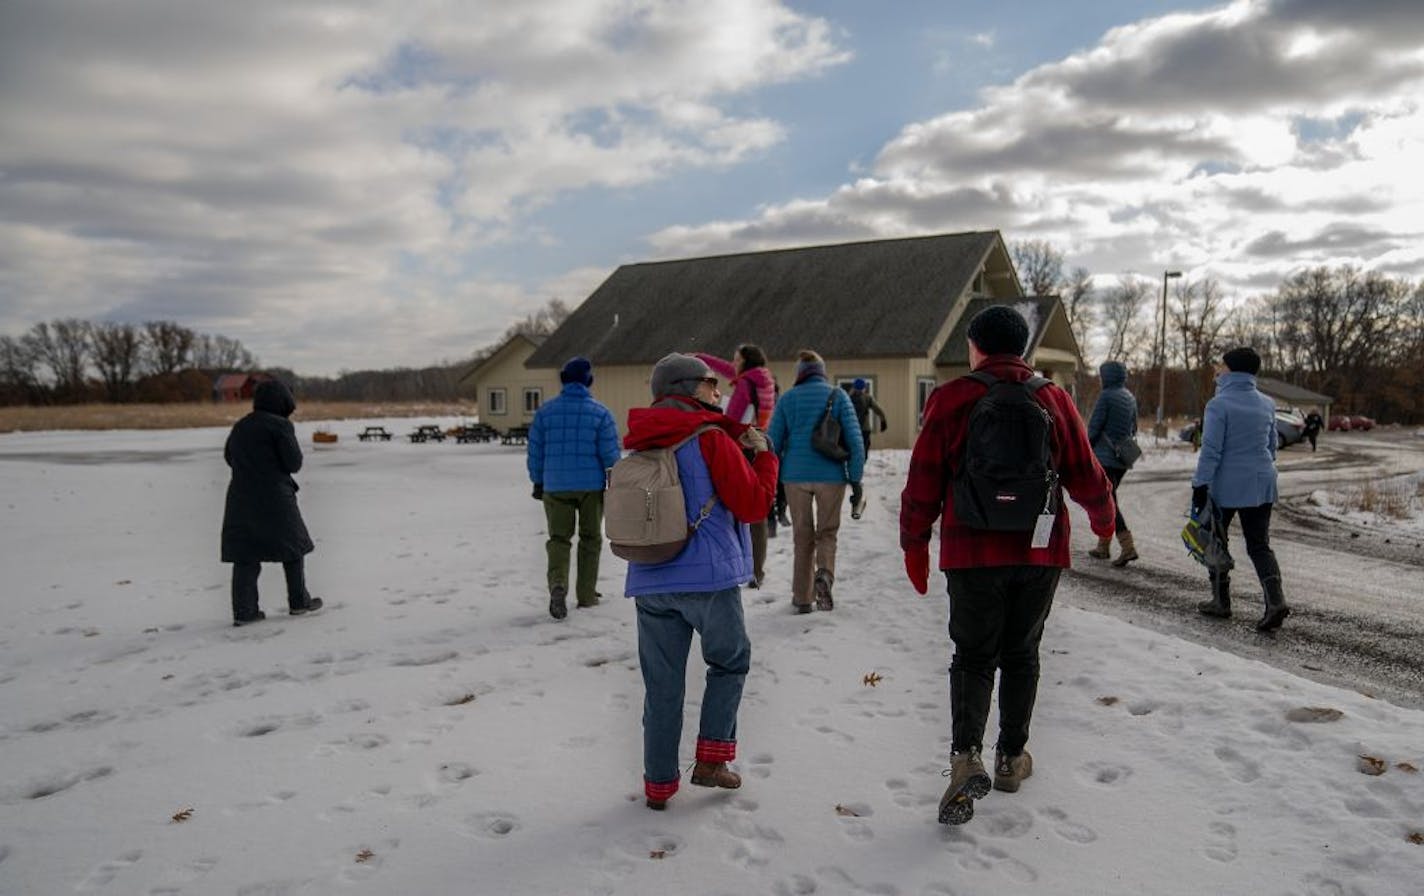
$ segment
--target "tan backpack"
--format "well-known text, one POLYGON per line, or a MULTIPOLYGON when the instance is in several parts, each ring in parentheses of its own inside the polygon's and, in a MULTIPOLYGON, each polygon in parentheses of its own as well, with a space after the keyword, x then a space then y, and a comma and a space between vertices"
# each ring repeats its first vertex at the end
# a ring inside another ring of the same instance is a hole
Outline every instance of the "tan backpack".
POLYGON ((671 560, 683 550, 693 534, 708 517, 717 500, 715 492, 700 509, 697 519, 689 523, 684 507, 684 497, 675 455, 677 449, 703 432, 717 427, 706 424, 672 446, 630 452, 613 465, 604 499, 604 519, 605 533, 615 556, 638 563, 655 564, 671 560))

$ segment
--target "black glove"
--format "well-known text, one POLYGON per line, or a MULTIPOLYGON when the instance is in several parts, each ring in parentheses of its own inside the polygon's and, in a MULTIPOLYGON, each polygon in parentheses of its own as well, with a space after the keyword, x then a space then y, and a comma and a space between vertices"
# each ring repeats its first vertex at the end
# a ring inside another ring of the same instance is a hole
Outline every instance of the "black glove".
POLYGON ((1209 486, 1204 484, 1198 486, 1194 486, 1192 490, 1191 509, 1191 515, 1195 518, 1199 518, 1204 510, 1209 500, 1209 486))
POLYGON ((542 483, 534 483, 532 491, 532 495, 533 499, 542 501, 544 491, 542 483))
POLYGON ((851 490, 850 502, 852 506, 856 506, 862 503, 863 497, 863 490, 862 483, 858 482, 854 482, 850 484, 851 490))
POLYGON ((888 422, 882 418, 880 424, 879 431, 883 433, 888 429, 888 422))

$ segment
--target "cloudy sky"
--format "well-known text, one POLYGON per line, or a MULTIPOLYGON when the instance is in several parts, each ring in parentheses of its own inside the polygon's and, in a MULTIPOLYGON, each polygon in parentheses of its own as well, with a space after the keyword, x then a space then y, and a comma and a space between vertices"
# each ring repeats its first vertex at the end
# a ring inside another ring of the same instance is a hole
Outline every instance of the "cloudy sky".
POLYGON ((1155 279, 1167 267, 1220 279, 1231 295, 1256 295, 1302 265, 1354 263, 1412 279, 1424 275, 1424 177, 1424 11, 1415 0, 1239 0, 1228 5, 1157 0, 975 4, 922 0, 530 0, 457 3, 439 0, 193 2, 189 0, 6 0, 0 4, 0 333, 18 335, 41 319, 176 320, 196 330, 236 337, 264 361, 310 374, 461 359, 555 296, 577 304, 621 262, 969 229, 1000 229, 1009 240, 1048 239, 1107 283, 1128 272, 1155 279))

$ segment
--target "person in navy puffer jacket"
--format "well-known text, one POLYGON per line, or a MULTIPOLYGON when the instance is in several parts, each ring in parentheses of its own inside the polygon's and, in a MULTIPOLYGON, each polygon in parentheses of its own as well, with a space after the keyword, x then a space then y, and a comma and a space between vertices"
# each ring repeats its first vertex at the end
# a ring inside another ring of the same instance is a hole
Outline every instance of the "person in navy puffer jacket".
MULTIPOLYGON (((1118 489, 1129 467, 1118 455, 1114 445, 1136 433, 1138 412, 1136 399, 1126 387, 1127 369, 1120 361, 1107 361, 1099 367, 1101 391, 1088 422, 1086 433, 1095 455, 1112 485, 1114 502, 1117 509, 1115 525, 1117 537, 1121 545, 1121 554, 1111 564, 1119 568, 1139 558, 1132 535, 1123 516, 1118 489)), ((1099 538, 1096 547, 1087 553, 1098 560, 1110 557, 1111 538, 1099 538)))
POLYGON ((863 499, 861 483, 865 454, 853 405, 845 392, 829 383, 824 362, 815 351, 803 350, 799 354, 795 385, 778 400, 767 435, 781 461, 794 538, 792 598, 794 613, 811 612, 813 592, 817 610, 833 610, 832 586, 834 582, 838 532, 846 484, 851 483, 853 504, 859 506, 863 499), (815 450, 811 437, 829 404, 832 415, 840 422, 842 443, 850 455, 843 461, 835 461, 815 450))
MULTIPOLYGON (((1284 596, 1280 567, 1269 542, 1270 519, 1277 494, 1276 453, 1278 442, 1273 401, 1257 390, 1257 376, 1262 362, 1258 354, 1247 346, 1225 352, 1216 381, 1216 394, 1206 405, 1202 428, 1202 443, 1193 480, 1192 516, 1201 520, 1213 504, 1218 510, 1223 539, 1233 518, 1239 514, 1248 553, 1264 592, 1264 614, 1255 627, 1260 632, 1277 630, 1291 611, 1284 596)), ((1231 617, 1229 570, 1209 570, 1213 599, 1198 604, 1199 613, 1219 618, 1231 617)))
POLYGON ((651 371, 653 405, 629 411, 626 447, 635 451, 678 446, 674 452, 690 527, 713 496, 710 509, 675 558, 655 565, 629 561, 624 593, 635 599, 640 667, 645 687, 643 719, 645 796, 648 808, 662 811, 679 786, 679 758, 688 657, 694 632, 700 636, 702 655, 707 668, 691 783, 702 787, 740 788, 741 778, 726 765, 736 757, 737 715, 751 656, 739 586, 751 575, 751 547, 747 524, 764 519, 776 488, 778 462, 761 431, 724 416, 719 405, 718 381, 703 360, 674 352, 661 359, 651 371))
POLYGON ((548 526, 547 555, 547 583, 550 595, 549 612, 556 619, 565 618, 572 539, 576 528, 579 536, 576 592, 578 607, 591 607, 598 604, 597 580, 602 542, 603 499, 608 471, 620 457, 617 427, 611 412, 592 397, 593 368, 588 358, 573 357, 561 369, 562 393, 539 408, 530 426, 527 442, 527 469, 533 485, 533 497, 543 503, 548 526))

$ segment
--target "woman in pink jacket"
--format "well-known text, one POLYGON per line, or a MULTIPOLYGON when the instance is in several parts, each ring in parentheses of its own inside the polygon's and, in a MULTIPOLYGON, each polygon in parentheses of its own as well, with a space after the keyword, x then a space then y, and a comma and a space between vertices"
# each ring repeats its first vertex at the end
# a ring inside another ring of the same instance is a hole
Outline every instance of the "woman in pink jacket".
MULTIPOLYGON (((752 425, 765 432, 768 426, 776 400, 776 383, 767 365, 766 355, 758 345, 746 343, 738 347, 731 362, 703 352, 694 355, 720 376, 729 380, 731 394, 724 409, 725 415, 737 422, 752 425)), ((765 576, 764 564, 767 552, 768 520, 750 524, 753 553, 753 579, 747 583, 749 588, 759 588, 765 576)), ((775 512, 768 508, 768 518, 775 512)))

